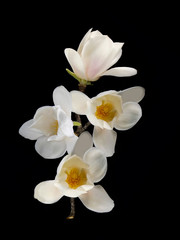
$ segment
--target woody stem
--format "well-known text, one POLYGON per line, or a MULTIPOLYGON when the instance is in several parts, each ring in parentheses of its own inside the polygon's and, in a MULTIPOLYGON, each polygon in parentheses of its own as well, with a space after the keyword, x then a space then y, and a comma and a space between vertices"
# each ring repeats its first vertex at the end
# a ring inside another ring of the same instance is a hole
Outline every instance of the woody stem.
POLYGON ((70 198, 71 210, 69 216, 68 215, 67 219, 74 219, 75 215, 75 199, 74 198, 70 198))

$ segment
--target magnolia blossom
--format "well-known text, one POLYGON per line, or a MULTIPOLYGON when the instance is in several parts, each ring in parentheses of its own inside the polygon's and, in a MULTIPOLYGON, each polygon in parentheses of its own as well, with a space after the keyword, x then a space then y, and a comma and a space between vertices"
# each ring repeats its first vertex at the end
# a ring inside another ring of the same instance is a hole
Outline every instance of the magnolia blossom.
POLYGON ((119 42, 114 42, 106 35, 104 35, 98 31, 94 31, 93 32, 91 28, 85 35, 79 45, 79 46, 76 52, 74 49, 68 48, 65 49, 65 55, 75 74, 79 79, 90 81, 96 81, 102 76, 106 75, 110 75, 120 77, 131 76, 136 74, 137 70, 133 68, 125 67, 117 67, 109 69, 112 66, 118 61, 122 54, 122 49, 123 43, 119 42))
POLYGON ((96 148, 92 147, 93 143, 91 135, 87 132, 83 132, 80 136, 76 143, 71 155, 68 155, 63 158, 58 167, 56 176, 54 180, 45 181, 40 183, 35 187, 34 196, 37 199, 41 202, 47 204, 51 204, 56 202, 64 196, 74 198, 78 197, 87 208, 93 211, 98 212, 107 212, 111 211, 114 206, 114 202, 108 195, 104 189, 101 185, 94 185, 94 183, 98 182, 105 176, 107 169, 107 159, 101 151, 96 148))
POLYGON ((71 119, 72 101, 71 94, 67 91, 65 87, 61 86, 55 89, 53 93, 53 99, 55 106, 45 106, 38 109, 35 114, 34 118, 24 123, 19 130, 19 132, 22 136, 31 140, 37 140, 35 146, 36 151, 44 158, 57 158, 62 156, 66 151, 71 152, 78 137, 74 135, 73 127, 73 123, 71 119))
POLYGON ((120 130, 126 130, 131 128, 138 122, 142 115, 142 111, 140 106, 137 102, 141 101, 144 96, 145 92, 144 88, 140 87, 133 87, 122 91, 114 91, 112 90, 103 92, 99 94, 91 99, 83 93, 79 91, 71 91, 72 99, 72 108, 75 113, 82 115, 86 115, 88 119, 94 126, 93 137, 94 143, 96 147, 102 150, 107 157, 114 155, 114 149, 116 141, 117 135, 113 128, 120 130))

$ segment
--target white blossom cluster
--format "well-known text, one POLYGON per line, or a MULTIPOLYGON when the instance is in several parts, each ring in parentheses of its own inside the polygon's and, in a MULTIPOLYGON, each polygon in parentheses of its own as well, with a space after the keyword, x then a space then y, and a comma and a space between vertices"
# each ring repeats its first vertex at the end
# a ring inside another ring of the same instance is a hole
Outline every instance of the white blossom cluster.
POLYGON ((138 86, 129 88, 121 91, 111 90, 99 93, 96 97, 90 98, 84 93, 85 88, 93 82, 97 81, 100 77, 108 75, 119 77, 133 76, 137 73, 136 69, 128 67, 119 67, 111 68, 121 57, 123 43, 118 42, 114 42, 106 35, 104 35, 98 31, 93 31, 90 29, 85 35, 81 41, 77 50, 69 48, 65 48, 65 55, 73 70, 66 69, 68 73, 78 80, 79 84, 79 91, 74 90, 70 92, 63 86, 56 87, 53 93, 53 98, 54 106, 44 106, 37 109, 33 118, 22 125, 19 130, 20 135, 31 140, 36 140, 35 147, 36 151, 44 158, 53 159, 62 157, 67 152, 58 166, 56 175, 54 180, 43 181, 36 186, 34 192, 34 197, 41 202, 47 204, 51 204, 56 202, 64 196, 72 198, 78 197, 87 208, 96 212, 108 212, 112 210, 114 206, 114 202, 101 185, 95 185, 106 175, 107 169, 107 157, 112 157, 115 151, 115 146, 117 139, 117 130, 123 131, 131 128, 138 122, 142 115, 142 111, 139 103, 143 98, 145 94, 144 88, 138 86), (80 115, 86 115, 89 123, 82 127, 80 115), (94 127, 92 136, 86 129, 91 123, 94 127), (72 121, 72 111, 77 116, 76 120, 72 121))

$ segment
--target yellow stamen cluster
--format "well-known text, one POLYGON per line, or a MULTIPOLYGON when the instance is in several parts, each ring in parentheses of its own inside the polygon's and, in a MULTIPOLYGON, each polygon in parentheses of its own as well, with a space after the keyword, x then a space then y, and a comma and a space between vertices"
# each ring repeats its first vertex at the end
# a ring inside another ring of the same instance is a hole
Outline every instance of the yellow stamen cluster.
POLYGON ((87 180, 86 173, 84 169, 74 168, 72 168, 68 173, 66 170, 67 177, 66 181, 68 184, 70 188, 75 189, 79 187, 80 186, 85 184, 87 180))
POLYGON ((95 114, 96 118, 103 120, 107 122, 108 122, 112 121, 116 114, 116 111, 111 103, 107 102, 106 104, 103 100, 101 105, 96 107, 96 111, 95 114))
POLYGON ((55 120, 51 126, 52 128, 52 133, 53 135, 57 135, 59 125, 57 120, 55 120))

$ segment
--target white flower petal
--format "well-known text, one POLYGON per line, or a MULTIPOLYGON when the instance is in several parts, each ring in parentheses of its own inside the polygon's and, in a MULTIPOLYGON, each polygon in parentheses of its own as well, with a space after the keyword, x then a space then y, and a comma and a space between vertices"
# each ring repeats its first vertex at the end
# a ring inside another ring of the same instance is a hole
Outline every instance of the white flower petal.
POLYGON ((44 106, 44 107, 39 108, 36 112, 34 116, 34 120, 32 125, 31 128, 36 129, 42 132, 44 135, 49 136, 53 134, 54 132, 54 123, 57 119, 57 112, 55 107, 48 106, 44 106))
POLYGON ((137 103, 132 102, 128 102, 124 104, 123 105, 123 113, 120 115, 115 124, 115 128, 119 130, 127 130, 131 128, 138 122, 142 115, 142 111, 140 105, 137 103))
POLYGON ((53 100, 55 105, 59 105, 63 110, 65 112, 69 115, 70 115, 72 108, 72 100, 70 92, 68 92, 66 88, 64 86, 60 86, 56 88, 55 88, 53 92, 53 100))
POLYGON ((98 185, 97 185, 85 194, 82 194, 79 198, 86 207, 90 210, 101 213, 106 212, 108 212, 112 210, 114 206, 114 202, 109 196, 102 186, 98 185))
POLYGON ((117 134, 114 130, 102 129, 98 127, 94 127, 93 135, 93 139, 95 146, 101 150, 104 154, 106 157, 110 157, 114 154, 116 141, 117 138, 117 134))
POLYGON ((141 101, 143 98, 145 94, 145 89, 143 87, 135 86, 137 87, 133 87, 123 90, 124 91, 119 91, 118 93, 122 98, 123 103, 128 102, 137 102, 137 103, 141 101))
POLYGON ((93 140, 91 134, 88 132, 86 131, 82 133, 79 137, 72 152, 72 156, 74 154, 80 157, 81 158, 83 158, 84 154, 87 150, 93 146, 93 140))
POLYGON ((133 68, 127 67, 114 67, 116 68, 112 68, 106 71, 102 74, 100 75, 103 76, 108 75, 112 76, 121 77, 133 76, 133 75, 137 74, 137 70, 133 68))
POLYGON ((60 126, 61 130, 65 136, 69 137, 73 137, 74 136, 73 123, 71 119, 69 118, 67 118, 66 121, 62 122, 60 126))
POLYGON ((78 140, 78 138, 75 134, 73 137, 70 137, 66 138, 66 142, 67 150, 68 154, 71 154, 72 153, 72 149, 73 150, 77 140, 78 140))
POLYGON ((89 165, 89 169, 90 179, 94 182, 99 182, 105 175, 107 171, 107 160, 105 156, 102 151, 94 147, 90 149, 85 153, 83 158, 84 162, 88 164, 89 165))
POLYGON ((33 123, 34 122, 32 118, 31 120, 30 120, 26 122, 21 126, 19 130, 19 134, 24 137, 31 140, 35 140, 39 138, 39 137, 43 135, 42 132, 36 129, 31 128, 31 126, 33 123))
POLYGON ((45 181, 40 183, 35 187, 34 194, 34 198, 35 198, 41 202, 47 204, 51 204, 56 202, 62 198, 60 197, 64 197, 63 196, 60 191, 55 185, 55 180, 51 180, 49 181, 45 181))
POLYGON ((86 72, 88 78, 87 80, 93 81, 97 80, 98 74, 103 72, 107 69, 104 69, 107 62, 109 58, 108 58, 113 48, 113 43, 111 39, 107 36, 102 35, 94 38, 89 39, 89 41, 87 41, 82 51, 82 59, 84 63, 86 72))
POLYGON ((79 91, 74 91, 76 90, 72 91, 71 90, 72 102, 72 111, 78 114, 82 115, 86 115, 87 111, 87 107, 88 101, 90 101, 89 97, 83 93, 79 91))
POLYGON ((85 44, 89 38, 91 34, 92 28, 84 35, 84 36, 79 45, 79 46, 77 51, 80 55, 85 44))
POLYGON ((81 57, 78 52, 73 49, 69 48, 66 48, 65 51, 65 55, 74 72, 79 78, 87 80, 86 79, 85 71, 84 69, 84 65, 82 60, 81 57))
POLYGON ((65 140, 57 141, 48 141, 48 137, 43 136, 39 138, 38 138, 37 142, 36 140, 35 148, 38 153, 43 157, 49 159, 53 159, 58 158, 62 156, 63 156, 66 151, 66 144, 65 140))

